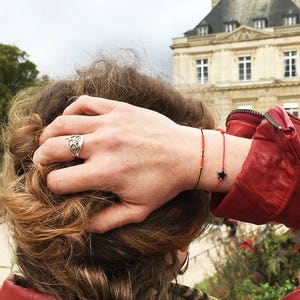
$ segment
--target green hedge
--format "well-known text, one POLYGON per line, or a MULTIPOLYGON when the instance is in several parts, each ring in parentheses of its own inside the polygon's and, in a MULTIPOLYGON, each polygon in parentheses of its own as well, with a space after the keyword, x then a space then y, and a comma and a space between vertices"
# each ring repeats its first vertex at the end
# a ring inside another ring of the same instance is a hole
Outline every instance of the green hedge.
POLYGON ((216 274, 205 281, 196 285, 196 287, 205 291, 211 295, 222 300, 275 300, 280 299, 295 289, 298 284, 298 276, 300 269, 300 254, 298 246, 293 241, 293 235, 289 230, 278 234, 271 224, 243 238, 234 240, 225 245, 225 259, 215 262, 216 274))

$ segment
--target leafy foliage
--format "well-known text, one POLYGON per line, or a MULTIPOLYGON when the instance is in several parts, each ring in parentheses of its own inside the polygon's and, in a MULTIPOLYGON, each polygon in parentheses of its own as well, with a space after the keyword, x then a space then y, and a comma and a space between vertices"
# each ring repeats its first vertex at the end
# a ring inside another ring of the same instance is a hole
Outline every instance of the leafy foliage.
POLYGON ((295 289, 298 284, 298 276, 300 269, 300 259, 299 250, 292 240, 292 233, 288 231, 277 233, 272 225, 267 225, 264 229, 259 231, 244 239, 235 241, 235 243, 228 243, 225 247, 226 259, 219 262, 215 262, 216 274, 208 279, 205 283, 201 283, 195 286, 201 288, 213 296, 223 300, 273 300, 280 299, 295 289))
POLYGON ((10 101, 15 94, 21 89, 29 86, 37 84, 37 77, 39 73, 35 64, 29 60, 28 56, 26 52, 21 50, 15 46, 10 45, 0 44, 0 121, 1 123, 5 120, 10 103, 10 101))

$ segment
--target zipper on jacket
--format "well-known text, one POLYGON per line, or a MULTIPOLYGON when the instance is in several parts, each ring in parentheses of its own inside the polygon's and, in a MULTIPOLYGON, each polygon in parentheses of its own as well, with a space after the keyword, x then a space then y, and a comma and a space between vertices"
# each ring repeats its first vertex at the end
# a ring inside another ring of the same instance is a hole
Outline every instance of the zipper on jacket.
POLYGON ((282 126, 279 125, 267 112, 264 114, 265 119, 274 127, 279 130, 282 130, 282 126))
POLYGON ((249 115, 260 118, 262 120, 264 118, 264 114, 261 113, 257 111, 250 109, 236 109, 234 110, 227 116, 225 124, 226 124, 227 127, 227 124, 230 118, 233 114, 241 113, 242 114, 249 115))

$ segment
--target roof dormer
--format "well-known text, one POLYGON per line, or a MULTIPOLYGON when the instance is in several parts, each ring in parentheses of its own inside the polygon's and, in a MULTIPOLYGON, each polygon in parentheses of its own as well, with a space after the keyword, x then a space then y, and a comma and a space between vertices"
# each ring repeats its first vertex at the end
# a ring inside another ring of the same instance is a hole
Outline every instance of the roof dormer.
POLYGON ((224 22, 224 28, 225 30, 223 31, 227 32, 231 32, 235 30, 239 25, 239 23, 237 21, 233 20, 229 21, 224 22))
POLYGON ((209 24, 205 21, 202 21, 197 27, 197 35, 202 35, 200 36, 208 35, 210 32, 210 28, 209 24))
POLYGON ((267 20, 266 18, 258 17, 259 18, 254 18, 253 21, 253 27, 257 29, 262 29, 267 27, 267 20))

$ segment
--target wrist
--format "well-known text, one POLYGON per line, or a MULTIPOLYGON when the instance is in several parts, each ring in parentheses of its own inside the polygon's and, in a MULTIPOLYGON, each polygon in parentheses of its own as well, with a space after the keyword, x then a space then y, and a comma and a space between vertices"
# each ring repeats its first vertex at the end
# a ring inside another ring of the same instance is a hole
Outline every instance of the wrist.
POLYGON ((198 180, 200 169, 200 165, 202 153, 202 148, 201 129, 184 126, 180 126, 180 138, 178 138, 178 162, 181 166, 179 176, 179 182, 180 192, 186 190, 190 190, 195 189, 198 180))
POLYGON ((252 140, 238 137, 226 134, 222 135, 219 131, 213 130, 204 130, 205 137, 206 149, 204 166, 198 189, 226 193, 230 190, 242 168, 242 166, 250 150, 252 140), (220 179, 220 173, 224 172, 225 176, 220 179))
POLYGON ((176 175, 178 182, 179 192, 195 189, 196 185, 198 189, 210 191, 215 188, 218 181, 218 173, 222 167, 222 158, 225 150, 224 164, 225 163, 224 169, 227 175, 215 191, 220 192, 228 192, 233 184, 243 165, 251 146, 251 140, 237 137, 226 134, 225 146, 223 143, 222 135, 218 131, 212 130, 203 130, 205 143, 204 160, 203 167, 198 185, 197 183, 201 166, 203 142, 201 130, 185 126, 181 126, 177 136, 177 147, 176 145, 177 158, 175 162, 178 166, 176 175))

